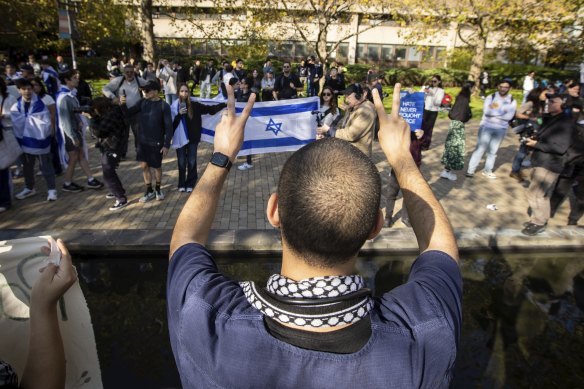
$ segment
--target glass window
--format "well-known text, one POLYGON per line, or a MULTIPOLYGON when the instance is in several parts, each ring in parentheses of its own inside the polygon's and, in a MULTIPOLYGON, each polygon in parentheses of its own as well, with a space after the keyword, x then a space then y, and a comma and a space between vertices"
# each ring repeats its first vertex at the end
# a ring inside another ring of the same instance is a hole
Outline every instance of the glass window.
POLYGON ((306 57, 308 54, 307 46, 306 43, 302 42, 298 42, 296 43, 295 44, 295 56, 298 57, 306 57))
POLYGON ((207 54, 221 55, 221 45, 220 41, 214 40, 209 40, 207 43, 207 54))
POLYGON ((408 51, 408 61, 421 61, 422 57, 422 52, 417 50, 415 47, 410 47, 408 51))
POLYGON ((338 46, 337 51, 337 58, 345 60, 348 58, 349 44, 347 43, 342 43, 338 46))
POLYGON ((399 47, 395 49, 394 59, 397 61, 403 61, 405 60, 406 52, 406 48, 402 47, 399 47))
POLYGON ((384 61, 388 61, 392 60, 392 53, 393 51, 391 46, 387 46, 385 45, 381 47, 381 59, 384 61))
POLYGON ((361 60, 362 59, 366 59, 365 56, 365 44, 358 44, 357 47, 357 59, 361 60))
POLYGON ((331 51, 332 46, 333 48, 333 44, 331 43, 327 43, 326 46, 327 51, 329 54, 330 58, 336 58, 336 54, 337 56, 336 50, 332 52, 331 51))
POLYGON ((380 57, 380 45, 373 45, 369 44, 368 46, 367 53, 367 59, 370 61, 379 61, 380 57))

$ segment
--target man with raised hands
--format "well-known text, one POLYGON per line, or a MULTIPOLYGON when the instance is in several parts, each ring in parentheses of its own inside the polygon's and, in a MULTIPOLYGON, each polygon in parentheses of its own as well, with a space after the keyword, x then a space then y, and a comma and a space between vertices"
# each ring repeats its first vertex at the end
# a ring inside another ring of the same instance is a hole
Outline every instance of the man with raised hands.
POLYGON ((253 95, 239 118, 235 114, 233 89, 228 88, 228 111, 216 129, 214 154, 202 178, 182 210, 172 235, 167 287, 168 319, 171 343, 184 388, 203 387, 346 387, 447 388, 450 384, 460 334, 462 282, 454 233, 444 211, 416 166, 409 151, 410 133, 408 126, 398 114, 400 85, 396 83, 391 117, 386 114, 377 91, 373 91, 376 110, 380 120, 380 144, 400 183, 420 250, 406 283, 375 299, 354 270, 358 252, 365 241, 376 236, 384 223, 380 203, 381 180, 376 168, 368 156, 344 140, 331 138, 316 141, 295 152, 283 166, 276 194, 272 194, 267 205, 267 218, 282 234, 282 265, 280 273, 272 275, 265 287, 249 282, 238 283, 221 274, 206 247, 221 190, 233 160, 242 146, 244 126, 254 101, 253 95))

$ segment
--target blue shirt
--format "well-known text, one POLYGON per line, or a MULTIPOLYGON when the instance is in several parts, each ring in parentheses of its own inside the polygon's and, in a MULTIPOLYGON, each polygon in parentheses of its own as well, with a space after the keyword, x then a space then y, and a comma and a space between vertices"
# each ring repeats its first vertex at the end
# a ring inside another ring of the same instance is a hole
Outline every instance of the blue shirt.
POLYGON ((248 303, 238 283, 221 274, 208 251, 199 244, 186 244, 176 251, 169 266, 167 285, 168 319, 171 343, 183 386, 187 388, 260 388, 267 387, 290 388, 337 388, 352 387, 375 388, 447 388, 452 378, 461 324, 462 277, 456 262, 444 252, 432 251, 420 255, 412 266, 408 281, 377 299, 371 314, 372 335, 363 348, 352 354, 335 354, 299 348, 276 339, 266 331, 262 314, 248 303))

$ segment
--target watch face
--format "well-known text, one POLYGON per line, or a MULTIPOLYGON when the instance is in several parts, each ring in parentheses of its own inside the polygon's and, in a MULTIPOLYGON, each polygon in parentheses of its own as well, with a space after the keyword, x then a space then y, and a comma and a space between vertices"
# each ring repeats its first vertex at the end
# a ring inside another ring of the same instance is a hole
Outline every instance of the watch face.
POLYGON ((212 154, 211 163, 217 166, 222 167, 229 169, 231 167, 231 163, 228 157, 221 153, 217 152, 212 154))

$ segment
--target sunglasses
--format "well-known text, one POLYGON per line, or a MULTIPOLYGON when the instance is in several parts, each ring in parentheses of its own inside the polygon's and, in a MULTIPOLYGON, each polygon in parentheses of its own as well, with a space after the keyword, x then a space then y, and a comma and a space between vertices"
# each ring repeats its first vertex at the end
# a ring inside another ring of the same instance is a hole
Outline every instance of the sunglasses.
POLYGON ((322 93, 323 96, 332 96, 332 94, 330 93, 322 93))
POLYGON ((431 82, 433 83, 437 83, 440 81, 436 80, 432 80, 431 82))

